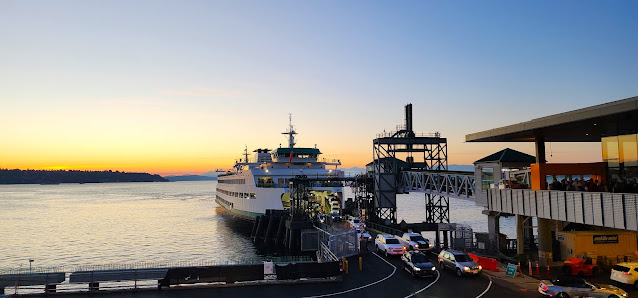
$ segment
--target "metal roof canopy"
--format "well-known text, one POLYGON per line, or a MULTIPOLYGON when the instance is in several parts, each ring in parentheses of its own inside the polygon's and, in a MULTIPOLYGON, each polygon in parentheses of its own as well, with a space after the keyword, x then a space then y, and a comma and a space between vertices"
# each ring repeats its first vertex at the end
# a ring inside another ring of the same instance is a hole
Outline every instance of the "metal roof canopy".
POLYGON ((534 142, 536 137, 544 137, 545 141, 560 142, 600 142, 601 137, 638 133, 638 96, 625 99, 594 106, 558 114, 535 119, 529 121, 493 129, 466 135, 466 142, 534 142))

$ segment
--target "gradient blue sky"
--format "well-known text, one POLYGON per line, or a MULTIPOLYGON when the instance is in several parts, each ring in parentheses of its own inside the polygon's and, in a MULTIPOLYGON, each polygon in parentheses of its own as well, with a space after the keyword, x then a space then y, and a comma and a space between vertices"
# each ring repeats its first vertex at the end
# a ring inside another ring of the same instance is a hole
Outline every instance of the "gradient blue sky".
MULTIPOLYGON (((466 134, 638 95, 638 1, 186 1, 0 1, 0 168, 68 168, 137 170, 163 174, 200 173, 213 168, 229 168, 244 148, 275 147, 287 141, 280 133, 286 128, 290 112, 299 133, 299 146, 319 146, 327 157, 340 158, 346 167, 362 166, 372 158, 372 140, 375 134, 403 122, 403 104, 410 102, 414 105, 415 131, 440 131, 448 140, 449 164, 466 164, 509 146, 533 154, 533 144, 463 143, 466 134)), ((590 144, 552 144, 550 162, 600 161, 600 143, 590 144)))

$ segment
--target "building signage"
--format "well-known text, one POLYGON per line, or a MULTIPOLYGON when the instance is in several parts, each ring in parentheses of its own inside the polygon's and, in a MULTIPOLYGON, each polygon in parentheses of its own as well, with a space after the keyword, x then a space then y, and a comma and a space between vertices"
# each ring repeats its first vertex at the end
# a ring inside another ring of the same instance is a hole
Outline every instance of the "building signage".
POLYGON ((619 240, 618 235, 593 235, 593 244, 614 244, 619 243, 619 240))

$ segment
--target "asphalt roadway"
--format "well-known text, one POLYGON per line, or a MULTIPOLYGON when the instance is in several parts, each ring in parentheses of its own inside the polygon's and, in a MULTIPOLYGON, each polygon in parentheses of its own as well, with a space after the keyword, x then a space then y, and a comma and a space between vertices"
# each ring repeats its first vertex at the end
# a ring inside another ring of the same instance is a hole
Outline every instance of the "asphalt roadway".
MULTIPOLYGON (((485 297, 538 297, 540 293, 533 291, 521 291, 512 286, 506 287, 495 283, 489 275, 483 274, 476 276, 457 277, 453 271, 441 271, 434 254, 429 255, 430 260, 436 265, 438 274, 433 277, 414 278, 408 272, 404 270, 399 256, 391 256, 387 258, 374 252, 369 251, 362 254, 363 270, 359 271, 358 257, 349 258, 349 274, 344 274, 342 282, 335 282, 307 283, 295 282, 288 284, 251 285, 202 288, 186 287, 173 287, 159 291, 129 291, 114 293, 103 292, 90 294, 87 293, 81 296, 98 296, 111 295, 137 297, 295 297, 430 297, 480 298, 485 297)), ((373 248, 373 243, 368 243, 369 250, 373 248)))

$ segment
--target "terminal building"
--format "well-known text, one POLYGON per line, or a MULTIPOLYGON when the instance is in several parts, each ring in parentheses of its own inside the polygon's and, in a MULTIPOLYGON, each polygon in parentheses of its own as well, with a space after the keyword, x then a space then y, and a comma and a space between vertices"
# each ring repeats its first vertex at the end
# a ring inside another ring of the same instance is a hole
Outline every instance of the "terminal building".
POLYGON ((517 249, 519 254, 537 250, 541 264, 562 260, 572 256, 587 255, 597 260, 610 263, 636 256, 638 221, 638 96, 616 101, 466 135, 466 142, 535 142, 535 157, 508 148, 475 162, 475 185, 477 202, 485 207, 490 235, 498 238, 498 221, 501 216, 517 216, 517 249), (592 163, 546 163, 546 146, 546 142, 599 142, 602 149, 602 162, 592 163))

